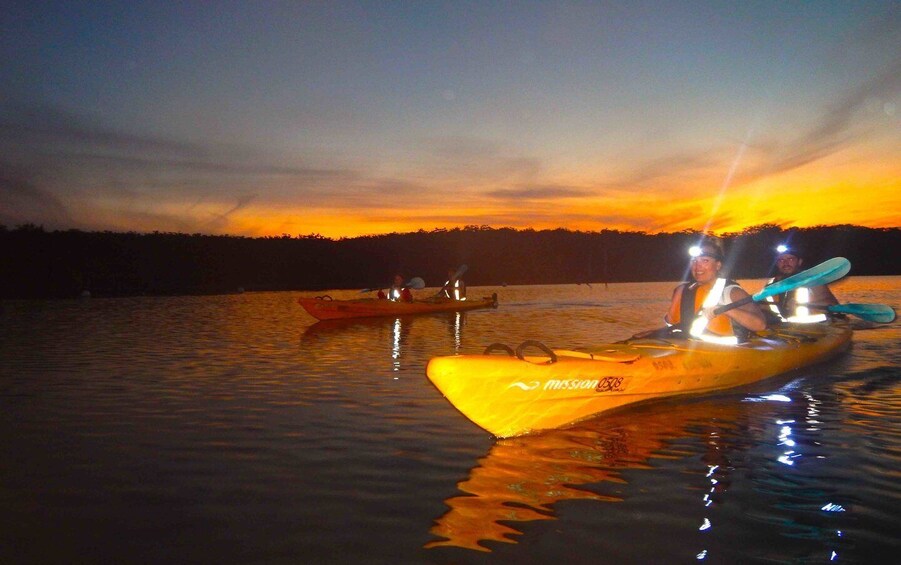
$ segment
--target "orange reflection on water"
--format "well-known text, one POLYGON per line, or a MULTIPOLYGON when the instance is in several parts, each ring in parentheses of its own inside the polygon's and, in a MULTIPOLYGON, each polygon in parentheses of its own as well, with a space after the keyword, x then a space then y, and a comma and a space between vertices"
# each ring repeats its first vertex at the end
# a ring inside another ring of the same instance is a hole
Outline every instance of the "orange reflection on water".
POLYGON ((486 552, 492 551, 482 542, 516 543, 512 536, 522 533, 504 523, 555 519, 553 504, 566 500, 592 500, 600 502, 619 502, 622 498, 602 495, 580 486, 606 482, 625 484, 620 472, 624 469, 647 469, 651 458, 679 458, 684 454, 666 448, 671 440, 685 436, 687 425, 709 421, 734 422, 741 403, 710 404, 706 402, 677 405, 662 404, 631 409, 590 420, 567 429, 546 431, 540 434, 498 441, 471 471, 468 478, 457 485, 466 495, 452 497, 444 501, 451 509, 438 519, 429 532, 444 539, 427 543, 426 548, 453 546, 486 552))

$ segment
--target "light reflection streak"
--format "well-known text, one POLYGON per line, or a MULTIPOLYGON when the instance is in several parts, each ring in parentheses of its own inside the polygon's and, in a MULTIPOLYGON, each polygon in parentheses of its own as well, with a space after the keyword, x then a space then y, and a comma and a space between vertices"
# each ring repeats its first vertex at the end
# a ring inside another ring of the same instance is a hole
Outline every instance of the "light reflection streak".
POLYGON ((820 413, 817 407, 820 402, 815 399, 808 393, 804 395, 808 402, 807 415, 808 430, 814 431, 820 429, 812 425, 814 425, 822 423, 816 419, 820 413))
MULTIPOLYGON (((798 452, 801 443, 792 438, 794 432, 793 426, 800 425, 805 432, 816 432, 820 423, 817 419, 820 413, 818 407, 821 403, 809 393, 803 393, 805 404, 803 421, 797 421, 793 419, 775 419, 778 429, 778 445, 786 449, 777 457, 777 461, 782 464, 791 467, 802 457, 802 453, 798 452)), ((844 508, 839 504, 828 502, 819 508, 824 512, 845 512, 844 508)), ((838 552, 830 549, 831 553, 829 560, 835 562, 838 558, 838 552)), ((841 530, 835 530, 835 538, 842 538, 841 530)), ((817 460, 827 459, 824 455, 813 455, 817 460)), ((816 446, 819 442, 812 441, 816 446)), ((791 398, 786 400, 791 403, 791 398)))
MULTIPOLYGON (((790 466, 794 465, 793 459, 801 456, 792 448, 796 447, 796 442, 791 438, 793 431, 791 425, 795 423, 794 419, 785 420, 781 419, 774 420, 779 427, 778 441, 776 445, 788 448, 776 460, 785 465, 790 466)), ((783 397, 785 402, 791 402, 791 398, 783 397)), ((782 396, 780 395, 771 395, 774 396, 782 396)))
MULTIPOLYGON (((391 356, 393 361, 392 366, 392 370, 396 372, 400 371, 400 366, 402 327, 402 320, 398 317, 394 322, 392 328, 392 339, 391 356)), ((396 381, 398 377, 394 377, 396 381)))
POLYGON ((704 531, 709 529, 712 527, 710 522, 708 518, 705 517, 703 522, 702 524, 699 528, 700 531, 704 531))
POLYGON ((770 394, 770 395, 747 397, 742 400, 745 402, 764 402, 766 401, 783 402, 789 403, 792 402, 791 398, 785 395, 781 394, 770 394))
POLYGON ((454 316, 452 332, 453 333, 454 349, 454 353, 460 353, 462 346, 462 320, 463 312, 455 312, 454 316))
MULTIPOLYGON (((704 476, 710 480, 712 486, 711 487, 709 493, 705 493, 702 499, 704 502, 704 507, 710 507, 713 503, 712 494, 714 494, 716 486, 716 480, 713 476, 716 471, 719 467, 719 465, 708 465, 708 472, 704 476)), ((711 526, 709 519, 705 516, 704 521, 699 529, 701 531, 708 530, 711 526)), ((715 440, 716 434, 711 432, 710 437, 713 438, 709 443, 713 445, 717 442, 715 440)))
POLYGON ((388 369, 394 380, 398 379, 397 373, 401 371, 404 357, 408 354, 409 338, 414 318, 399 317, 378 317, 351 319, 327 320, 317 322, 308 327, 301 336, 301 341, 306 353, 317 355, 321 361, 331 363, 344 358, 348 350, 366 351, 371 354, 384 358, 388 364, 388 369), (374 349, 368 342, 378 335, 378 346, 374 349))

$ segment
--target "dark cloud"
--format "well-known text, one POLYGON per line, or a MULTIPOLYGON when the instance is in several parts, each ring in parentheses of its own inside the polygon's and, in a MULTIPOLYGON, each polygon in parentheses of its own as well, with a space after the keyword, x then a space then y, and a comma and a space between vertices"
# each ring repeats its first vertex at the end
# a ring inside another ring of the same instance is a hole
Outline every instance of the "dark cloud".
POLYGON ((127 134, 94 124, 83 118, 57 108, 42 106, 43 107, 8 108, 0 119, 0 143, 13 142, 32 148, 93 147, 115 148, 122 152, 135 152, 159 154, 172 154, 197 158, 204 156, 205 152, 200 146, 152 137, 127 134))
POLYGON ((130 156, 102 153, 71 153, 59 152, 57 156, 70 162, 81 162, 86 165, 93 163, 106 167, 132 171, 145 171, 164 170, 168 172, 201 173, 209 173, 233 176, 252 176, 257 177, 280 176, 314 180, 340 177, 347 178, 350 174, 346 171, 296 167, 265 164, 229 163, 218 160, 192 160, 180 158, 166 158, 139 156, 130 156))
POLYGON ((55 159, 74 165, 96 165, 129 171, 145 171, 158 170, 256 176, 284 176, 304 178, 322 178, 346 175, 345 171, 277 165, 258 162, 259 156, 249 148, 238 151, 192 143, 187 143, 154 137, 129 134, 89 123, 84 119, 53 108, 32 109, 0 118, 0 144, 23 147, 32 159, 22 159, 28 161, 55 159))
POLYGON ((477 177, 481 179, 532 179, 542 171, 541 159, 512 153, 498 143, 476 137, 460 136, 445 136, 425 139, 418 149, 425 153, 424 158, 431 171, 441 171, 441 175, 451 178, 477 177))
POLYGON ((485 195, 491 198, 503 200, 544 200, 592 196, 588 191, 562 187, 544 186, 536 186, 534 187, 525 187, 510 189, 500 189, 486 192, 485 195))
POLYGON ((49 192, 38 187, 14 167, 0 160, 0 219, 0 223, 7 225, 16 225, 22 223, 46 223, 58 226, 67 225, 74 228, 74 223, 66 207, 59 199, 49 192))
POLYGON ((108 206, 117 206, 117 219, 128 217, 141 222, 150 220, 162 226, 178 226, 196 229, 224 228, 233 214, 247 207, 264 193, 275 200, 301 200, 329 196, 329 191, 346 189, 352 192, 359 179, 355 171, 287 165, 260 157, 252 148, 219 147, 123 133, 55 108, 3 109, 0 113, 0 150, 4 155, 0 196, 6 223, 44 223, 57 228, 72 227, 74 223, 63 203, 67 197, 78 193, 82 209, 91 209, 93 197, 103 194, 108 206), (167 202, 167 195, 221 206, 224 210, 208 220, 189 227, 191 207, 184 211, 184 216, 151 215, 147 217, 138 209, 167 202), (139 204, 142 198, 156 199, 139 204))
POLYGON ((221 214, 215 214, 213 218, 204 225, 204 231, 219 232, 227 232, 231 215, 243 209, 256 199, 257 195, 253 194, 247 194, 240 197, 233 207, 221 214))
POLYGON ((625 170, 620 174, 602 183, 604 187, 626 189, 631 191, 638 187, 646 187, 650 185, 671 185, 672 181, 690 179, 710 171, 712 167, 718 166, 721 162, 718 158, 720 152, 709 150, 692 153, 680 153, 640 162, 630 170, 625 170))

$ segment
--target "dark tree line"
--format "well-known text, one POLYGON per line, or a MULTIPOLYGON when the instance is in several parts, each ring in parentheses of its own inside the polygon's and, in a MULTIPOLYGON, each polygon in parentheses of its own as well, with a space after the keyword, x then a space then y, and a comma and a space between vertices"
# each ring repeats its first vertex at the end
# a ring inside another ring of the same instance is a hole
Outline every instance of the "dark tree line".
MULTIPOLYGON (((195 234, 87 232, 78 230, 46 231, 41 226, 27 225, 11 229, 0 225, 0 298, 74 297, 86 290, 97 296, 224 293, 245 290, 314 290, 374 287, 388 283, 395 272, 424 278, 431 287, 443 284, 447 270, 465 263, 470 267, 465 279, 471 285, 589 283, 601 282, 670 281, 683 279, 687 264, 686 251, 702 234, 692 231, 656 234, 610 230, 583 232, 561 229, 537 231, 472 226, 460 229, 398 233, 333 240, 316 235, 254 238, 195 234)), ((838 255, 852 261, 852 275, 901 275, 898 251, 901 246, 901 228, 876 229, 844 225, 785 230, 775 225, 761 225, 736 233, 722 234, 733 278, 760 278, 772 272, 775 245, 788 240, 805 246, 807 267, 838 255)))

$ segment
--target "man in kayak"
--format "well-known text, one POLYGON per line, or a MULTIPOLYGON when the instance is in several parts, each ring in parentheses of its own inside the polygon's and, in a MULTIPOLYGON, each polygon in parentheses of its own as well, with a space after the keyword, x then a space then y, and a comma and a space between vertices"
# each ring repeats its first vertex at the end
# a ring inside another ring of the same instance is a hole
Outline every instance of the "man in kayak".
POLYGON ((454 269, 448 269, 448 279, 439 294, 441 297, 459 301, 461 300, 465 300, 466 294, 466 286, 460 275, 457 275, 457 271, 454 269))
POLYGON ((396 274, 392 285, 388 290, 387 294, 383 291, 379 289, 378 296, 379 299, 388 299, 397 302, 413 302, 412 292, 405 286, 404 277, 400 274, 396 274))
MULTIPOLYGON (((815 305, 824 309, 829 306, 839 304, 838 300, 826 285, 807 287, 801 287, 789 292, 768 297, 765 306, 767 316, 774 322, 788 321, 798 323, 812 323, 826 321, 827 317, 825 313, 811 314, 809 305, 815 305)), ((776 247, 777 255, 775 264, 776 270, 776 275, 768 281, 767 286, 800 272, 803 262, 803 252, 801 246, 781 244, 776 247)))
POLYGON ((765 330, 766 319, 757 304, 750 303, 729 310, 719 315, 714 315, 714 309, 749 296, 735 281, 720 277, 724 256, 722 248, 717 240, 708 238, 690 250, 691 258, 690 269, 694 282, 681 284, 674 290, 670 307, 664 319, 673 329, 706 341, 731 345, 746 341, 752 332, 765 330))

